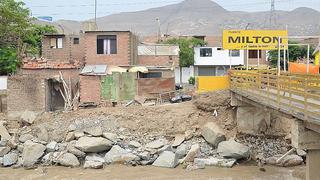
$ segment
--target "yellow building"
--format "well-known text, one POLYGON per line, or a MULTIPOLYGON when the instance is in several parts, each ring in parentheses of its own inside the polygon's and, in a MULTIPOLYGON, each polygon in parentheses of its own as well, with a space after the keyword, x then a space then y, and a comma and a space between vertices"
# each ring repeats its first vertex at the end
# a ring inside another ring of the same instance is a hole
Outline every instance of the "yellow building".
POLYGON ((320 43, 314 52, 313 55, 315 55, 315 65, 319 65, 320 57, 320 43))

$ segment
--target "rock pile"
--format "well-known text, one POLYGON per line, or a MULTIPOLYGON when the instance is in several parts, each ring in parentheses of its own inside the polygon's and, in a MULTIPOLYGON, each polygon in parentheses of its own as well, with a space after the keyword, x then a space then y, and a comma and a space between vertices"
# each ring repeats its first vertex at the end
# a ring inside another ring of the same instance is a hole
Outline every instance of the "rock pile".
MULTIPOLYGON (((178 134, 172 139, 167 137, 146 135, 140 138, 133 134, 129 136, 121 134, 122 129, 115 133, 106 130, 98 124, 87 126, 80 126, 76 124, 71 124, 68 131, 65 134, 65 139, 59 142, 51 140, 45 127, 39 127, 32 129, 27 126, 20 131, 19 134, 12 137, 3 128, 1 133, 7 135, 1 139, 0 146, 0 166, 9 167, 23 167, 29 169, 41 165, 45 166, 50 165, 57 165, 69 167, 78 167, 98 169, 110 164, 123 164, 135 166, 140 165, 151 165, 159 167, 174 168, 180 164, 188 170, 202 169, 206 166, 232 167, 238 161, 242 159, 248 159, 251 154, 250 147, 235 140, 231 139, 227 141, 223 131, 213 123, 208 123, 201 129, 200 134, 188 131, 184 134, 178 134)), ((299 164, 299 158, 295 157, 291 164, 288 159, 284 159, 281 165, 294 164, 299 164)), ((274 159, 270 159, 269 162, 274 162, 274 159)))

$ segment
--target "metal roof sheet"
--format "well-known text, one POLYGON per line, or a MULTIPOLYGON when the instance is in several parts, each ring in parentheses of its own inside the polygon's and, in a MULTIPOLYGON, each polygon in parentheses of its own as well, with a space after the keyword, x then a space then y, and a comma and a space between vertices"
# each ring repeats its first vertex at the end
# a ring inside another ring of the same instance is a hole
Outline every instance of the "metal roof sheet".
POLYGON ((81 74, 86 75, 106 75, 107 73, 106 74, 107 69, 107 65, 87 65, 82 69, 81 74))

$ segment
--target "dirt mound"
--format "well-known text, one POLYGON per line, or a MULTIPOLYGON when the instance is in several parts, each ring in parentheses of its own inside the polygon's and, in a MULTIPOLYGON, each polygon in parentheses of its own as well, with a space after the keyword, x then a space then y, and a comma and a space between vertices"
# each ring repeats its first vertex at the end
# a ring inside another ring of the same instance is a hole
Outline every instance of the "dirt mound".
POLYGON ((201 94, 195 97, 194 105, 199 109, 208 112, 212 112, 222 107, 228 107, 230 103, 231 99, 230 96, 229 91, 217 91, 215 92, 211 92, 203 94, 201 94))

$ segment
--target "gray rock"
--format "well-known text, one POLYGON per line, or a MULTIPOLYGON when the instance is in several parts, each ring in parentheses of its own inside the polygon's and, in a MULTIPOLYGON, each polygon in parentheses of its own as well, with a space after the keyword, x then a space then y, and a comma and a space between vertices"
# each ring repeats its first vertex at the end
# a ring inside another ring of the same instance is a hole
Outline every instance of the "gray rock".
POLYGON ((191 171, 201 169, 205 169, 205 163, 203 161, 199 161, 199 162, 196 163, 196 162, 192 164, 189 164, 186 169, 186 170, 191 171))
POLYGON ((49 143, 49 145, 48 143, 46 147, 47 149, 46 148, 47 152, 53 152, 57 150, 58 149, 57 142, 53 141, 49 143))
POLYGON ((8 140, 2 139, 0 137, 0 147, 4 147, 7 146, 8 140))
POLYGON ((62 154, 57 160, 57 164, 58 163, 63 166, 70 167, 77 167, 81 164, 80 163, 76 156, 70 153, 66 153, 62 154))
POLYGON ((75 131, 74 134, 75 138, 78 139, 84 136, 85 136, 84 132, 80 131, 75 131))
POLYGON ((169 168, 175 168, 178 164, 178 160, 175 154, 175 153, 168 151, 164 151, 164 152, 160 154, 160 155, 155 161, 153 164, 153 166, 169 168))
POLYGON ((234 167, 232 166, 236 163, 236 159, 229 159, 217 158, 211 157, 207 159, 201 159, 195 158, 194 160, 194 164, 205 164, 205 166, 210 166, 225 167, 229 168, 234 167))
POLYGON ((0 157, 0 167, 3 166, 3 157, 0 157))
POLYGON ((30 134, 24 134, 19 137, 19 141, 23 143, 29 140, 32 140, 34 137, 30 134))
POLYGON ((162 147, 167 144, 168 144, 168 141, 165 139, 160 139, 150 142, 148 144, 147 143, 145 147, 151 149, 158 149, 162 147))
POLYGON ((95 137, 97 137, 102 136, 103 132, 101 127, 97 126, 98 127, 92 127, 86 128, 85 127, 84 132, 89 134, 95 137))
POLYGON ((37 134, 37 138, 41 141, 47 142, 49 141, 49 137, 48 132, 46 128, 47 127, 41 126, 39 126, 38 129, 37 134))
POLYGON ((65 139, 66 142, 69 142, 75 139, 75 133, 73 132, 68 132, 65 139))
POLYGON ((277 162, 277 160, 283 155, 277 155, 266 159, 266 163, 270 165, 273 165, 285 167, 297 166, 302 164, 303 162, 303 158, 299 157, 301 156, 295 155, 288 155, 284 157, 281 161, 277 162))
POLYGON ((117 137, 119 136, 113 133, 103 133, 103 137, 104 137, 109 140, 113 142, 118 142, 116 141, 120 138, 117 137))
POLYGON ((161 148, 157 150, 157 154, 160 154, 165 151, 173 151, 173 149, 171 145, 166 145, 161 148))
POLYGON ((4 140, 5 140, 9 141, 11 138, 11 137, 6 128, 4 125, 4 122, 0 122, 0 133, 1 141, 4 140))
POLYGON ((102 162, 92 161, 85 161, 83 168, 88 169, 102 169, 103 167, 103 163, 102 162))
POLYGON ((225 136, 223 132, 219 126, 212 122, 208 122, 201 130, 201 134, 208 143, 215 147, 217 147, 219 143, 226 140, 225 136))
POLYGON ((131 148, 137 148, 141 147, 141 144, 139 142, 135 141, 130 141, 128 146, 131 148))
POLYGON ((8 153, 10 152, 11 148, 9 147, 0 147, 0 157, 2 157, 8 153))
POLYGON ((10 166, 16 163, 18 159, 18 155, 15 153, 10 153, 3 156, 3 166, 5 167, 10 166))
POLYGON ((42 145, 43 144, 34 143, 30 141, 27 141, 24 146, 23 152, 22 154, 23 162, 23 166, 27 168, 33 167, 34 165, 44 153, 45 149, 46 151, 46 146, 42 145))
POLYGON ((71 153, 80 158, 83 158, 87 155, 85 154, 87 153, 83 152, 75 147, 75 143, 77 142, 74 141, 72 142, 70 142, 67 146, 67 152, 71 153))
POLYGON ((307 154, 306 151, 299 149, 296 150, 297 155, 301 156, 302 157, 306 157, 307 154))
POLYGON ((193 131, 192 130, 189 130, 185 131, 185 140, 187 140, 187 141, 193 138, 193 131))
POLYGON ((145 151, 145 152, 140 153, 139 156, 142 160, 146 160, 146 161, 150 160, 150 153, 145 151))
POLYGON ((176 152, 175 152, 178 159, 182 159, 187 153, 187 146, 184 144, 180 145, 177 149, 176 152))
POLYGON ((37 114, 34 112, 26 110, 27 111, 24 111, 22 115, 20 117, 22 122, 29 124, 33 124, 36 118, 37 114))
POLYGON ((179 134, 175 136, 175 139, 172 145, 172 147, 176 147, 183 143, 185 139, 185 135, 181 134, 179 134))
POLYGON ((84 152, 102 152, 110 149, 111 148, 113 143, 110 141, 104 138, 100 137, 82 137, 76 142, 75 147, 84 152))
POLYGON ((17 150, 20 152, 18 153, 22 153, 24 148, 25 147, 21 144, 20 144, 17 146, 17 150))
POLYGON ((191 146, 191 148, 184 159, 183 158, 182 162, 193 162, 196 157, 199 156, 200 152, 200 146, 199 144, 195 144, 191 146))
POLYGON ((104 163, 105 161, 104 157, 102 157, 99 155, 95 153, 91 153, 93 154, 90 154, 85 157, 85 161, 98 162, 104 163))
POLYGON ((239 159, 249 158, 250 154, 250 149, 249 147, 239 143, 234 140, 228 140, 230 141, 226 141, 219 143, 217 151, 218 152, 220 156, 222 156, 226 158, 230 158, 239 159))
POLYGON ((104 158, 106 163, 111 163, 115 164, 120 163, 118 164, 124 163, 128 163, 135 160, 136 160, 140 159, 135 155, 131 153, 130 153, 124 149, 123 149, 119 146, 118 145, 114 145, 108 153, 107 152, 104 158))

